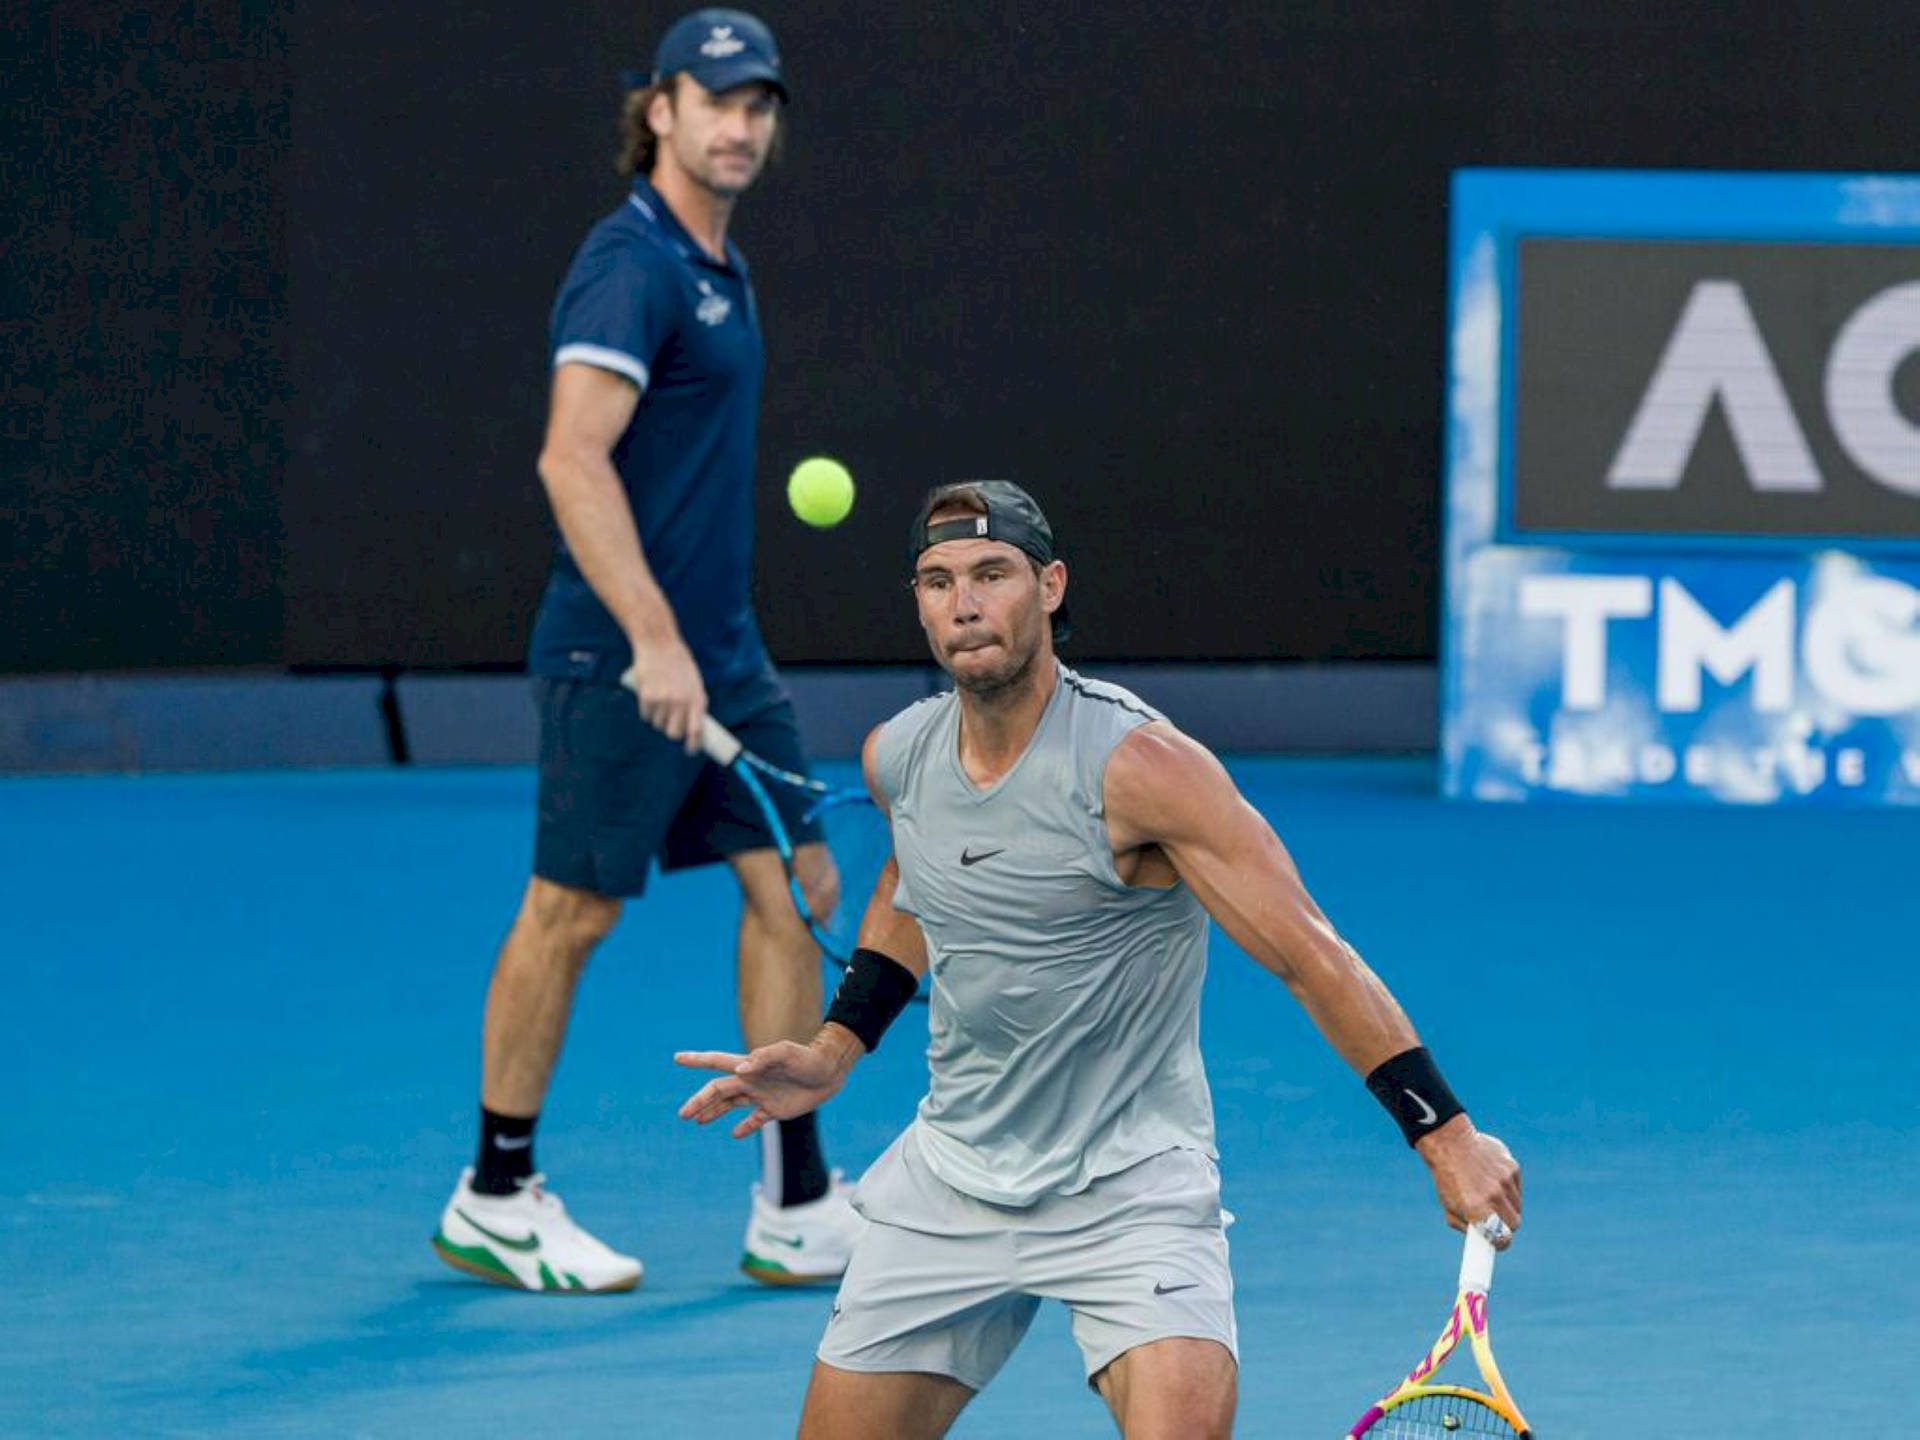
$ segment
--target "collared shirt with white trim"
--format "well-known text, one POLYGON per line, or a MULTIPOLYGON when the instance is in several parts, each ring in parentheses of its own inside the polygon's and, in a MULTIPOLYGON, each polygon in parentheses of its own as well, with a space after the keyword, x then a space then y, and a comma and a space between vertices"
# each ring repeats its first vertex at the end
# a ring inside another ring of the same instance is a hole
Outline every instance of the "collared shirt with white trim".
MULTIPOLYGON (((641 177, 626 202, 592 228, 575 257, 553 305, 550 332, 552 366, 582 364, 620 375, 641 391, 634 418, 611 452, 638 526, 644 554, 712 691, 752 678, 770 664, 751 609, 755 444, 765 354, 745 258, 730 241, 724 259, 714 259, 695 242, 651 185, 641 177)), ((528 667, 535 674, 616 680, 632 657, 617 623, 590 589, 562 540, 534 627, 528 667)))

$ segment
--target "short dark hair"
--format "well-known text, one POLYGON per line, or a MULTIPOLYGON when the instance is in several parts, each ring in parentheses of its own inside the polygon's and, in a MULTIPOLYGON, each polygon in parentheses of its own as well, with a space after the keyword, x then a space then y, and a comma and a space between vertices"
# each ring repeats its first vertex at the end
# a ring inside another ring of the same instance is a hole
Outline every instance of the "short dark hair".
POLYGON ((974 481, 960 481, 933 486, 922 501, 921 512, 929 516, 941 509, 958 509, 967 513, 984 516, 990 513, 988 502, 974 481))

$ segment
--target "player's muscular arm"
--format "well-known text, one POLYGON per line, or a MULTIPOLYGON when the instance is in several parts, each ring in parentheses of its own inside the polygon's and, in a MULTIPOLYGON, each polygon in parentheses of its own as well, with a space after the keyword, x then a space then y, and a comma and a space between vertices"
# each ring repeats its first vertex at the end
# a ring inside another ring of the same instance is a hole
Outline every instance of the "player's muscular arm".
POLYGON ((1238 791, 1218 760, 1204 747, 1163 723, 1135 729, 1112 753, 1104 779, 1104 796, 1110 834, 1116 852, 1156 844, 1216 921, 1253 958, 1282 979, 1335 1049, 1362 1076, 1386 1059, 1419 1043, 1411 1025, 1391 994, 1315 905, 1279 837, 1238 791))
POLYGON ((561 365, 554 374, 548 425, 537 467, 562 533, 589 584, 628 634, 656 631, 676 633, 674 618, 647 565, 624 489, 611 460, 611 451, 631 421, 639 400, 639 391, 628 378, 586 364, 561 365))
POLYGON ((563 537, 590 586, 619 623, 635 652, 636 686, 644 716, 671 737, 694 745, 707 704, 703 683, 679 632, 676 619, 646 560, 625 490, 611 460, 611 452, 631 421, 640 398, 638 390, 628 378, 586 364, 564 364, 555 371, 547 432, 537 467, 563 537))
MULTIPOLYGON (((1288 853, 1266 821, 1247 803, 1212 753, 1167 725, 1156 723, 1134 730, 1111 755, 1103 786, 1110 836, 1116 853, 1157 845, 1208 911, 1243 949, 1283 980, 1339 1054, 1361 1075, 1420 1043, 1411 1024, 1386 988, 1310 898, 1288 853)), ((1418 1142, 1450 1222, 1458 1229, 1493 1212, 1517 1226, 1520 1212, 1519 1172, 1502 1143, 1476 1131, 1467 1115, 1457 1114, 1418 1142)))
MULTIPOLYGON (((916 919, 894 908, 893 900, 898 881, 897 863, 890 854, 883 867, 863 915, 857 938, 857 946, 884 954, 919 978, 924 975, 928 962, 923 935, 916 919)), ((825 1024, 811 1044, 831 1055, 843 1072, 867 1052, 853 1033, 839 1024, 825 1024)), ((876 727, 867 737, 862 750, 862 770, 868 793, 882 812, 891 815, 885 793, 878 781, 875 757, 880 728, 876 727)))
MULTIPOLYGON (((928 962, 924 937, 915 918, 894 908, 893 899, 898 880, 898 870, 893 855, 889 855, 863 917, 858 937, 858 945, 884 953, 919 977, 924 975, 928 962)), ((862 771, 866 790, 878 808, 892 819, 887 796, 879 781, 877 770, 877 749, 882 727, 873 727, 862 746, 862 771)))

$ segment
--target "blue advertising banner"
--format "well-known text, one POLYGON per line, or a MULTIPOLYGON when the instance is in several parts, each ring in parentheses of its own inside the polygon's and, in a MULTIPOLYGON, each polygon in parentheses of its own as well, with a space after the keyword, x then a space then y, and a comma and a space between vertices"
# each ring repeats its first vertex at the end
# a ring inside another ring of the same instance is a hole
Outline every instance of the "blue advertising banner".
POLYGON ((1486 170, 1458 172, 1453 184, 1442 704, 1443 785, 1450 795, 1489 800, 1600 798, 1751 803, 1920 804, 1920 177, 1486 170))

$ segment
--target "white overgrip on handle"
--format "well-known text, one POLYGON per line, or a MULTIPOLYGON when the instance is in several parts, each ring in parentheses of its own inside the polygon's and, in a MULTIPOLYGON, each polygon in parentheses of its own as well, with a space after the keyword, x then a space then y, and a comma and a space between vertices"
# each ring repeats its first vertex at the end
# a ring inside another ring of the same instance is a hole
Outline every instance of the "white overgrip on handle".
POLYGON ((704 753, 723 768, 732 764, 744 748, 741 742, 725 727, 709 715, 704 718, 701 742, 704 753))
POLYGON ((1467 1227, 1458 1284, 1459 1292, 1485 1295, 1490 1292, 1495 1256, 1494 1246, 1483 1231, 1482 1222, 1467 1227))
MULTIPOLYGON (((704 719, 701 738, 701 748, 708 757, 723 767, 731 765, 745 747, 732 733, 709 714, 704 719)), ((636 669, 630 668, 621 675, 620 683, 629 690, 638 693, 636 669)))

